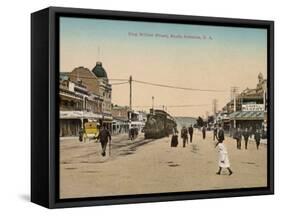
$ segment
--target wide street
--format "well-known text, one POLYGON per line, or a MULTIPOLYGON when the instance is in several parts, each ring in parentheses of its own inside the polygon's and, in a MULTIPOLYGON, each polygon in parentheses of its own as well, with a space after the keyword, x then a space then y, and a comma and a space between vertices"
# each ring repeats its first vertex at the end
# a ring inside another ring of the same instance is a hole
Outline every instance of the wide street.
POLYGON ((222 175, 215 175, 218 168, 218 164, 217 160, 218 156, 217 149, 214 148, 215 143, 212 139, 212 132, 207 132, 207 138, 203 140, 200 131, 195 131, 192 144, 188 144, 186 148, 182 148, 182 140, 179 138, 180 145, 176 148, 170 148, 170 137, 154 140, 145 140, 142 134, 134 141, 128 140, 127 134, 113 136, 110 157, 108 148, 106 157, 102 157, 100 144, 95 141, 79 142, 77 137, 73 138, 62 138, 60 144, 60 198, 87 197, 132 194, 153 193, 200 190, 207 190, 229 188, 238 188, 266 186, 267 182, 267 146, 262 143, 258 151, 253 141, 248 144, 248 150, 244 150, 244 141, 242 141, 242 150, 236 150, 236 141, 226 136, 225 144, 228 150, 231 167, 234 173, 229 177, 227 171, 223 171, 222 175))

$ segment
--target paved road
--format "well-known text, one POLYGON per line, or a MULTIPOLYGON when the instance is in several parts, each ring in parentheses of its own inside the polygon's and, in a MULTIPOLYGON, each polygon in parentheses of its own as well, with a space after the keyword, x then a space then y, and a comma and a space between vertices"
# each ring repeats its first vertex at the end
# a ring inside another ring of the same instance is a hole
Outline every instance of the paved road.
POLYGON ((170 148, 170 138, 164 138, 156 140, 144 140, 141 135, 133 142, 127 139, 127 135, 119 135, 113 137, 111 156, 102 157, 100 154, 101 151, 100 144, 93 141, 85 143, 77 142, 78 138, 72 139, 65 139, 61 141, 60 174, 60 178, 61 198, 102 196, 131 194, 154 193, 181 191, 204 190, 230 188, 258 187, 266 185, 267 149, 267 145, 261 145, 261 149, 257 151, 253 142, 250 142, 248 149, 237 150, 235 141, 231 138, 226 138, 225 144, 228 148, 230 161, 234 174, 230 177, 225 170, 220 177, 216 175, 217 168, 217 149, 214 148, 214 143, 211 132, 207 133, 207 139, 203 140, 200 133, 194 133, 194 142, 183 149, 181 142, 177 148, 170 148))

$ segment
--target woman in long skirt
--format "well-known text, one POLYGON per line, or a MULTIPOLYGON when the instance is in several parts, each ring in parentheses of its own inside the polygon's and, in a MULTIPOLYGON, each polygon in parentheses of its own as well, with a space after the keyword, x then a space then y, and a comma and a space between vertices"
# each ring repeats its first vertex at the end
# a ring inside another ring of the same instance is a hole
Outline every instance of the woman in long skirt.
POLYGON ((233 173, 231 169, 230 168, 230 164, 228 156, 228 153, 226 148, 224 144, 222 143, 224 142, 220 142, 215 146, 218 146, 218 150, 219 156, 218 161, 219 169, 217 173, 215 174, 219 175, 221 174, 222 168, 224 168, 228 169, 229 173, 229 175, 232 175, 233 173))
POLYGON ((171 147, 177 147, 178 143, 178 135, 176 130, 173 130, 173 133, 171 141, 171 147))

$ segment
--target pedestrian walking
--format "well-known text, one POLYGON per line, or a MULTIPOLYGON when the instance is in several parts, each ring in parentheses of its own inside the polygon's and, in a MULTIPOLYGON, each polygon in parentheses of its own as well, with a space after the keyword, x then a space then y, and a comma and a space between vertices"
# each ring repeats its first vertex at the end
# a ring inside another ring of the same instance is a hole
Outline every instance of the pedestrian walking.
POLYGON ((221 125, 219 125, 217 136, 218 143, 222 143, 225 139, 224 135, 224 131, 221 125))
POLYGON ((129 128, 128 133, 128 139, 131 140, 132 140, 133 135, 133 131, 132 128, 129 128))
POLYGON ((98 138, 100 141, 102 149, 102 156, 106 156, 106 148, 109 141, 111 145, 111 135, 109 131, 106 127, 107 126, 103 125, 99 133, 98 138))
POLYGON ((234 138, 235 140, 236 138, 237 145, 237 149, 241 150, 241 143, 242 137, 242 133, 239 127, 238 127, 235 133, 234 138))
POLYGON ((218 130, 216 124, 213 131, 213 140, 215 141, 217 138, 217 134, 218 130))
POLYGON ((225 168, 229 171, 229 175, 232 175, 233 173, 233 172, 230 167, 230 163, 228 155, 227 149, 223 142, 218 142, 216 146, 217 147, 218 145, 218 163, 219 169, 217 173, 215 174, 220 175, 223 168, 225 168))
POLYGON ((177 147, 178 145, 178 135, 177 131, 174 130, 173 133, 171 141, 171 147, 177 147))
POLYGON ((254 134, 254 138, 256 143, 257 151, 259 148, 261 137, 261 135, 258 129, 257 128, 255 133, 254 134))
POLYGON ((194 130, 192 124, 191 124, 189 128, 188 127, 188 131, 190 136, 190 143, 192 143, 193 138, 193 134, 194 130))
POLYGON ((135 127, 134 130, 134 138, 135 140, 138 136, 139 131, 137 127, 135 127))
POLYGON ((204 125, 202 128, 202 134, 204 140, 206 137, 206 127, 204 125))
POLYGON ((249 132, 250 136, 248 137, 252 138, 252 136, 255 132, 254 128, 251 126, 250 125, 249 132))
POLYGON ((186 127, 184 125, 181 130, 181 137, 183 140, 183 147, 187 146, 186 145, 186 142, 188 145, 188 131, 186 127))
POLYGON ((136 139, 138 134, 138 128, 134 127, 131 127, 129 130, 129 139, 132 140, 136 139))
POLYGON ((265 127, 264 126, 261 132, 261 138, 263 139, 267 139, 267 131, 265 127))
POLYGON ((244 133, 243 131, 243 135, 245 143, 245 148, 247 151, 248 142, 250 134, 249 130, 247 129, 249 128, 245 128, 244 133))
POLYGON ((85 131, 83 127, 81 127, 79 131, 79 141, 82 142, 84 138, 84 135, 85 131))

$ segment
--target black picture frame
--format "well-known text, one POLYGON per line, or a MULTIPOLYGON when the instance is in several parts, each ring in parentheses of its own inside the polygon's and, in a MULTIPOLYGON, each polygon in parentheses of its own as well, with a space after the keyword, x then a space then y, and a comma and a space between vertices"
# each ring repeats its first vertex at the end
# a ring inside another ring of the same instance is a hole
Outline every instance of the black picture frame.
POLYGON ((54 7, 50 7, 36 12, 31 15, 31 201, 48 208, 56 208, 86 206, 119 204, 149 202, 154 202, 180 200, 215 198, 274 194, 274 21, 238 19, 210 17, 177 15, 118 11, 83 9, 54 7), (59 130, 58 124, 59 116, 58 96, 59 76, 59 42, 58 35, 59 27, 58 20, 59 16, 76 17, 99 18, 106 19, 157 22, 225 26, 257 28, 263 28, 267 29, 267 62, 268 110, 268 146, 267 157, 268 161, 267 174, 267 187, 257 188, 233 189, 187 192, 179 192, 143 195, 131 195, 91 198, 59 199, 58 193, 59 189, 59 152, 58 154, 59 130))

